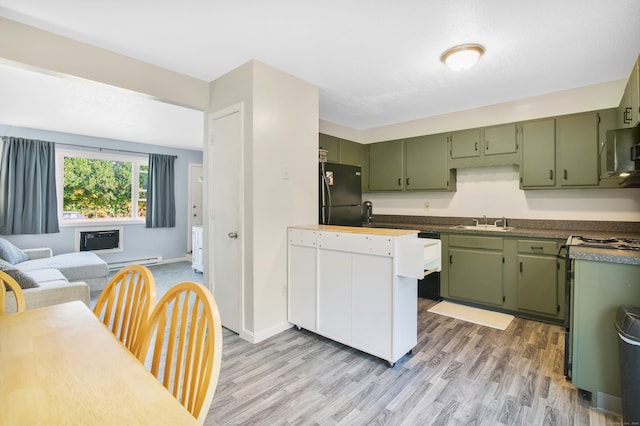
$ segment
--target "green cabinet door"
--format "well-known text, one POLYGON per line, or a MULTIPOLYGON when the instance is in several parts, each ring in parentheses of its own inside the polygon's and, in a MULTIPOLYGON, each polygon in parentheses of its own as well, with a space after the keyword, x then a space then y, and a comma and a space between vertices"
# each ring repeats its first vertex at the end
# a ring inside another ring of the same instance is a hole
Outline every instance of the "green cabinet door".
POLYGON ((530 254, 521 254, 517 256, 518 269, 517 282, 517 298, 518 308, 535 313, 552 316, 556 316, 559 310, 558 295, 558 289, 557 258, 548 256, 541 256, 530 254))
POLYGON ((572 288, 572 383, 575 387, 592 392, 592 404, 597 406, 599 393, 621 397, 619 345, 620 340, 614 325, 617 310, 621 305, 640 306, 640 266, 636 265, 620 264, 576 259, 575 263, 574 284, 572 288))
POLYGON ((403 140, 390 141, 380 142, 369 145, 369 191, 401 191, 403 188, 403 178, 404 174, 403 165, 403 140))
POLYGON ((364 166, 367 159, 367 154, 366 145, 350 141, 344 140, 340 140, 340 163, 342 164, 364 166))
POLYGON ((448 278, 449 296, 484 304, 503 305, 503 260, 502 251, 495 251, 450 247, 448 252, 449 256, 448 265, 449 274, 448 278))
POLYGON ((336 137, 329 135, 324 134, 320 133, 319 136, 319 148, 322 149, 327 150, 327 161, 336 163, 340 162, 340 139, 336 137))
POLYGON ((454 158, 480 157, 481 141, 480 137, 481 135, 481 129, 471 129, 469 130, 457 131, 451 134, 450 138, 451 144, 450 157, 456 159, 454 158))
POLYGON ((560 186, 566 187, 579 186, 597 186, 599 182, 598 151, 598 123, 599 117, 597 112, 561 117, 556 118, 556 133, 558 170, 560 186))
POLYGON ((522 188, 535 187, 555 187, 555 119, 542 120, 526 122, 522 124, 522 157, 520 170, 522 188))
POLYGON ((410 138, 405 141, 405 163, 406 169, 405 190, 448 190, 450 183, 450 172, 448 168, 447 133, 410 138))
POLYGON ((345 164, 361 166, 361 170, 362 188, 363 192, 368 191, 369 175, 369 168, 368 145, 358 143, 346 140, 341 140, 340 147, 340 163, 345 164))
POLYGON ((488 127, 484 129, 484 155, 495 155, 513 153, 517 152, 516 132, 516 128, 515 124, 510 124, 498 126, 488 127))

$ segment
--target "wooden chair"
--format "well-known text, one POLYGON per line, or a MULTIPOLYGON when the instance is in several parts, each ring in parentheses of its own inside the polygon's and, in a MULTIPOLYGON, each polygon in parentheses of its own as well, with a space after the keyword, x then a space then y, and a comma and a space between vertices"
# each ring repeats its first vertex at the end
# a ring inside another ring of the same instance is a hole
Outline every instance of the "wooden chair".
POLYGON ((6 307, 6 297, 7 291, 5 285, 11 289, 16 300, 16 312, 23 312, 26 308, 26 304, 24 296, 22 289, 18 283, 9 275, 3 271, 0 271, 0 315, 5 315, 6 307))
POLYGON ((94 313, 124 345, 128 349, 134 353, 141 330, 149 317, 156 303, 156 289, 154 277, 149 269, 140 265, 132 265, 124 268, 111 279, 99 297, 94 308, 94 313))
POLYGON ((176 398, 199 422, 203 424, 214 395, 220 371, 222 350, 222 330, 220 316, 217 305, 210 291, 202 285, 192 282, 181 282, 170 289, 159 301, 149 319, 140 340, 137 356, 176 398))

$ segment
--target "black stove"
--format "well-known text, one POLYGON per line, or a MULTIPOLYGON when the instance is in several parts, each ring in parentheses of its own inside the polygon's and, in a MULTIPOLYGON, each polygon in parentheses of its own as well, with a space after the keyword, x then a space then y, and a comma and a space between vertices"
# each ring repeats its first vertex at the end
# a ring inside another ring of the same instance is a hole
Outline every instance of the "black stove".
POLYGON ((573 236, 568 239, 567 245, 588 248, 623 250, 634 251, 640 251, 640 239, 632 238, 601 238, 593 237, 573 236))

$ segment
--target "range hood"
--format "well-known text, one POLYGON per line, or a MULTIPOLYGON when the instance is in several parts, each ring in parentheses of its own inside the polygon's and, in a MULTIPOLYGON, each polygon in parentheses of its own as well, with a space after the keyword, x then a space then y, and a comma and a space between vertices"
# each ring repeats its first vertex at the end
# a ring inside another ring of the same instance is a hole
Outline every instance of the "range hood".
POLYGON ((619 178, 623 179, 619 185, 624 187, 637 186, 640 182, 640 170, 636 168, 637 145, 640 141, 640 127, 633 127, 631 128, 626 128, 610 130, 606 131, 606 141, 601 153, 602 178, 619 178))

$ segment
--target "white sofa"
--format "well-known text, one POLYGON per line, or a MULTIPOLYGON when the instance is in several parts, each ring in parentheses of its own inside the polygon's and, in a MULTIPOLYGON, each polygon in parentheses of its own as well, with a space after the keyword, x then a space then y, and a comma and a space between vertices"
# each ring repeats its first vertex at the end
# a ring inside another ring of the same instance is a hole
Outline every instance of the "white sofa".
MULTIPOLYGON (((104 288, 107 281, 108 265, 94 253, 88 252, 81 252, 64 254, 53 256, 51 249, 47 248, 21 250, 28 256, 28 260, 13 264, 0 260, 2 269, 15 269, 25 274, 37 283, 37 287, 23 289, 27 309, 32 309, 77 300, 84 302, 88 307, 90 303, 90 291, 98 291, 104 288)), ((15 312, 15 298, 7 294, 6 312, 15 312)))

